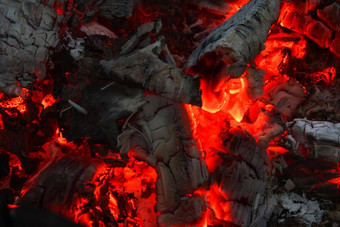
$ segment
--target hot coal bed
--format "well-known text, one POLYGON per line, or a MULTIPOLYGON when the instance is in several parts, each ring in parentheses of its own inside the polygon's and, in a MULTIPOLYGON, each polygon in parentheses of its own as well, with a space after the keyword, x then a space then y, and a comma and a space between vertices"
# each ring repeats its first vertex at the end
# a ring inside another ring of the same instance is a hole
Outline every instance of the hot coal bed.
POLYGON ((97 227, 130 226, 338 226, 340 222, 340 92, 340 0, 94 0, 0 0, 0 226, 93 226, 97 227))

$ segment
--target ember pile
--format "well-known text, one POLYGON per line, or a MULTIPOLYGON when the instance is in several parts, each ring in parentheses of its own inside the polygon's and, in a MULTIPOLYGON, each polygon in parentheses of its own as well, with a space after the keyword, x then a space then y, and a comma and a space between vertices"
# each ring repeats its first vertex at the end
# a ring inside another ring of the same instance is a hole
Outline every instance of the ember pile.
POLYGON ((0 92, 0 226, 256 226, 315 225, 332 226, 340 221, 340 98, 339 94, 340 46, 340 2, 335 0, 157 0, 44 0, 0 0, 0 92))

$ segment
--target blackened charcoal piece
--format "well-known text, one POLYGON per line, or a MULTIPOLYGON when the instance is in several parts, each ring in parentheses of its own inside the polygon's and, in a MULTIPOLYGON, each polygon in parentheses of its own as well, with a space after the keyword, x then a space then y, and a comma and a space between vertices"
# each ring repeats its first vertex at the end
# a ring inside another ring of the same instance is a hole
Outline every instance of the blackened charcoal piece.
POLYGON ((62 213, 72 201, 74 193, 81 191, 84 186, 94 175, 97 165, 96 163, 89 163, 90 160, 78 159, 70 157, 63 157, 53 161, 50 165, 39 174, 35 182, 30 182, 24 187, 28 189, 20 200, 20 203, 25 204, 29 204, 62 213))
POLYGON ((127 18, 131 16, 131 15, 135 0, 113 0, 115 1, 109 0, 105 0, 104 2, 100 4, 99 9, 99 15, 111 19, 114 17, 112 16, 119 17, 123 17, 127 18))
POLYGON ((182 73, 182 70, 174 65, 166 63, 158 57, 164 48, 164 42, 159 40, 154 43, 145 47, 145 48, 137 50, 127 55, 124 55, 116 59, 106 61, 104 60, 100 62, 100 64, 104 71, 110 78, 123 83, 130 84, 135 84, 136 86, 143 87, 148 91, 155 92, 162 96, 181 103, 188 103, 201 106, 201 99, 200 82, 198 76, 190 76, 182 73))
POLYGON ((7 188, 8 189, 4 189, 0 190, 0 204, 13 204, 15 200, 14 199, 14 194, 12 190, 7 188))
POLYGON ((250 2, 243 6, 240 10, 227 20, 213 30, 197 48, 189 58, 186 64, 186 68, 190 68, 194 73, 200 73, 222 78, 227 75, 238 77, 242 75, 246 68, 247 63, 251 62, 264 48, 264 41, 265 43, 270 28, 273 22, 277 19, 280 8, 280 0, 251 0, 250 2))
POLYGON ((137 110, 144 103, 142 100, 144 94, 144 90, 140 89, 132 89, 125 86, 107 82, 106 84, 101 83, 101 86, 97 85, 90 85, 82 92, 82 96, 79 102, 79 105, 86 109, 87 113, 86 115, 75 110, 71 113, 73 117, 71 130, 67 133, 65 133, 66 138, 70 141, 84 137, 89 137, 91 142, 98 144, 108 144, 115 149, 116 145, 116 139, 119 133, 118 125, 118 121, 123 118, 127 117, 137 110))
POLYGON ((8 154, 0 154, 0 178, 7 176, 10 172, 9 162, 9 158, 10 158, 8 154))
MULTIPOLYGON (((22 226, 29 227, 43 227, 47 226, 52 227, 57 227, 61 226, 66 227, 81 227, 81 225, 76 224, 64 218, 45 210, 35 208, 35 207, 28 206, 24 205, 26 206, 21 206, 18 208, 14 209, 9 213, 11 214, 8 218, 11 224, 10 226, 13 227, 18 227, 22 226)), ((1 220, 0 223, 1 225, 1 220)))

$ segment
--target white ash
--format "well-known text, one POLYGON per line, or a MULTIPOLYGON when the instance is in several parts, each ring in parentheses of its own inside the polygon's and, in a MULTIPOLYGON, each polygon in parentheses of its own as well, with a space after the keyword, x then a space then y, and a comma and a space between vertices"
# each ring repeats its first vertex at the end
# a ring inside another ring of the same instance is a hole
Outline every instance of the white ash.
MULTIPOLYGON (((307 226, 312 226, 312 224, 320 224, 325 211, 320 208, 318 201, 314 200, 310 200, 304 197, 292 192, 277 194, 276 197, 281 207, 281 217, 286 214, 286 217, 292 217, 298 222, 307 226)), ((284 222, 284 218, 280 218, 281 222, 284 222)))
POLYGON ((297 151, 301 148, 307 148, 311 150, 308 158, 317 159, 331 161, 336 162, 340 161, 340 123, 333 123, 325 121, 310 121, 306 119, 295 119, 294 121, 286 123, 288 129, 291 136, 286 138, 288 139, 286 141, 293 150, 297 151))

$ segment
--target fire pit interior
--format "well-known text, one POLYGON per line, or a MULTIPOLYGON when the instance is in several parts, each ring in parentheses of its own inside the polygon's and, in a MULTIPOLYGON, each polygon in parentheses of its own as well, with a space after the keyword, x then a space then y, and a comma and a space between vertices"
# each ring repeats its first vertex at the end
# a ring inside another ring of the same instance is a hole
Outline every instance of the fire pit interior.
POLYGON ((340 77, 340 1, 335 0, 41 0, 0 0, 0 226, 91 226, 95 227, 134 226, 336 226, 340 223, 340 77))

